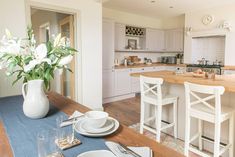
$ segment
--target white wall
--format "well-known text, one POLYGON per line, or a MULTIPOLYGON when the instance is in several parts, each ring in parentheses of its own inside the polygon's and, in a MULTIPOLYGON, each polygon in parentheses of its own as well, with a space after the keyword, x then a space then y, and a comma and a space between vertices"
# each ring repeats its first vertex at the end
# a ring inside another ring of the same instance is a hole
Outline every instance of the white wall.
MULTIPOLYGON (((77 78, 79 83, 78 85, 78 94, 79 102, 89 107, 94 109, 98 108, 98 109, 102 108, 102 5, 92 0, 34 0, 30 0, 31 3, 38 3, 45 4, 41 7, 57 6, 62 8, 66 8, 70 11, 76 11, 81 15, 76 18, 78 31, 77 30, 76 38, 78 42, 77 44, 79 48, 79 53, 77 57, 78 63, 78 73, 77 78)), ((0 5, 1 14, 0 17, 1 21, 0 30, 3 30, 4 27, 7 27, 12 30, 19 33, 16 35, 22 36, 25 31, 26 26, 25 17, 28 16, 25 11, 25 4, 24 0, 1 0, 0 5)), ((12 92, 6 92, 6 88, 7 90, 11 89, 10 82, 6 80, 4 87, 4 93, 0 93, 0 94, 5 95, 13 95, 12 92)), ((20 91, 15 92, 20 94, 20 91)))
POLYGON ((128 24, 131 25, 144 27, 155 28, 162 28, 162 21, 158 19, 145 16, 138 15, 121 11, 119 11, 107 8, 103 8, 103 16, 104 18, 108 18, 113 20, 118 23, 128 24))
MULTIPOLYGON (((25 10, 24 0, 1 0, 0 3, 0 12, 1 10, 0 18, 1 22, 0 23, 0 38, 3 36, 5 28, 8 28, 12 33, 13 34, 17 36, 25 36, 26 30, 25 10)), ((6 77, 5 72, 4 72, 0 70, 0 97, 15 95, 20 94, 21 92, 21 83, 19 83, 12 87, 11 83, 12 83, 14 78, 10 78, 6 77)))
POLYGON ((162 28, 165 29, 181 28, 184 28, 185 22, 185 15, 181 15, 179 16, 174 17, 165 19, 162 20, 162 28))
POLYGON ((189 63, 193 60, 191 60, 192 54, 192 49, 191 45, 192 43, 192 39, 191 41, 192 36, 214 35, 218 34, 222 35, 226 35, 225 42, 226 40, 225 47, 225 65, 235 65, 234 59, 235 57, 235 43, 234 45, 235 37, 235 14, 234 9, 235 11, 235 5, 230 5, 228 6, 220 6, 219 8, 215 8, 204 10, 200 10, 195 12, 187 13, 185 15, 185 27, 192 27, 193 31, 191 32, 189 36, 185 36, 185 48, 184 53, 185 51, 184 60, 185 58, 185 63, 189 63), (219 24, 220 24, 225 20, 230 21, 233 28, 231 32, 229 32, 217 28, 219 24), (203 16, 207 15, 208 14, 213 15, 214 17, 214 21, 211 25, 206 26, 202 24, 201 20, 203 16))

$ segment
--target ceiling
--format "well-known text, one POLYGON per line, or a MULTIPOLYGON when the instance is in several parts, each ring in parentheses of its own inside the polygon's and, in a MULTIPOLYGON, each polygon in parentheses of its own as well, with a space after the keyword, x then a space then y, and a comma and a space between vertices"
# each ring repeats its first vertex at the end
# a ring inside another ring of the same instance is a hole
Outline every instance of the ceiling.
POLYGON ((235 0, 103 0, 103 5, 104 7, 113 9, 142 15, 157 18, 163 19, 164 18, 168 18, 181 15, 188 12, 195 11, 202 9, 217 7, 224 5, 231 4, 235 4, 235 0), (152 3, 151 1, 156 1, 152 3))

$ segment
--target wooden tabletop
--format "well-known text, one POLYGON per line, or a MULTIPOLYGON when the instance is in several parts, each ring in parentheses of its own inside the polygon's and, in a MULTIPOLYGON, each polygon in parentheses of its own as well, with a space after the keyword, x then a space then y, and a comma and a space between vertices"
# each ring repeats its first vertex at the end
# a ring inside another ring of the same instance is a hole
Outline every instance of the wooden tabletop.
POLYGON ((176 75, 175 72, 169 71, 157 71, 153 72, 147 72, 137 73, 133 73, 130 75, 134 77, 138 77, 141 75, 148 77, 150 77, 163 78, 165 82, 177 84, 184 84, 184 82, 188 82, 200 84, 204 85, 223 86, 224 86, 226 91, 229 92, 235 92, 235 75, 216 75, 216 78, 214 79, 210 79, 198 77, 195 77, 188 73, 189 74, 180 74, 176 75))
MULTIPOLYGON (((183 155, 167 147, 160 144, 155 141, 150 139, 145 136, 140 134, 129 128, 123 125, 120 125, 120 127, 115 134, 105 137, 106 140, 114 141, 123 143, 124 144, 130 146, 146 146, 150 147, 153 151, 154 153, 154 157, 183 157, 183 155)), ((75 102, 70 99, 63 97, 60 95, 56 93, 52 92, 49 93, 49 98, 50 102, 56 106, 62 111, 67 114, 70 115, 76 110, 77 110, 84 113, 85 112, 86 112, 90 110, 86 107, 75 102)), ((12 151, 2 122, 0 120, 0 148, 1 146, 5 146, 1 148, 0 149, 0 156, 2 157, 5 152, 6 157, 13 157, 12 151)))

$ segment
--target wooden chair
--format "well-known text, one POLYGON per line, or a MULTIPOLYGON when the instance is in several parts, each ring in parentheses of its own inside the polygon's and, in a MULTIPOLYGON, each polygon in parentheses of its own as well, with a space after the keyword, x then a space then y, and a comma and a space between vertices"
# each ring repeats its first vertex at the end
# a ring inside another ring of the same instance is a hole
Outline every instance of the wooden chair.
POLYGON ((174 127, 174 137, 177 138, 177 99, 179 99, 175 96, 171 96, 167 95, 166 96, 162 96, 162 91, 161 86, 163 83, 163 79, 161 78, 152 78, 148 77, 140 76, 141 96, 141 112, 140 129, 140 133, 143 134, 143 130, 145 129, 155 134, 156 134, 156 141, 160 142, 160 135, 162 130, 167 129, 171 127, 174 127), (163 126, 161 125, 162 119, 162 107, 170 104, 174 105, 173 106, 173 122, 167 124, 163 126), (145 107, 147 104, 155 106, 155 115, 151 117, 147 118, 145 118, 145 107), (151 121, 155 119, 156 130, 146 125, 145 124, 151 121))
POLYGON ((209 155, 202 151, 202 140, 209 140, 202 137, 202 121, 206 121, 215 124, 214 141, 214 145, 213 156, 218 157, 222 154, 229 149, 229 157, 233 157, 234 124, 234 110, 228 107, 221 106, 221 96, 225 91, 224 87, 220 86, 210 86, 194 84, 186 82, 184 83, 185 87, 186 113, 185 140, 185 148, 184 153, 187 157, 189 151, 190 151, 203 157, 208 157, 209 155), (225 146, 220 145, 221 123, 229 119, 229 143, 225 146), (198 133, 190 138, 190 118, 194 118, 198 119, 198 133), (190 143, 196 140, 198 138, 199 149, 191 146, 190 143), (213 101, 215 104, 208 104, 213 101))

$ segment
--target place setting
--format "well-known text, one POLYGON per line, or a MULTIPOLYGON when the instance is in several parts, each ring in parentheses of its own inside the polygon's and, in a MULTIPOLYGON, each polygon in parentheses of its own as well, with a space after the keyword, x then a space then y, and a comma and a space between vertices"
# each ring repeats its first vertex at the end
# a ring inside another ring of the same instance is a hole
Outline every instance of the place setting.
POLYGON ((105 141, 102 137, 107 136, 114 133, 119 127, 119 122, 114 118, 110 117, 108 113, 101 111, 89 111, 84 114, 76 111, 69 117, 65 115, 61 115, 57 116, 56 121, 56 128, 40 132, 37 137, 38 151, 38 157, 63 157, 70 156, 68 152, 70 151, 74 151, 74 149, 81 150, 77 157, 140 157, 152 157, 152 150, 148 147, 128 147, 121 143, 109 141, 105 141), (85 147, 86 151, 83 151, 85 147))

